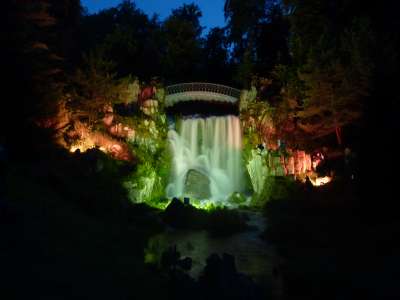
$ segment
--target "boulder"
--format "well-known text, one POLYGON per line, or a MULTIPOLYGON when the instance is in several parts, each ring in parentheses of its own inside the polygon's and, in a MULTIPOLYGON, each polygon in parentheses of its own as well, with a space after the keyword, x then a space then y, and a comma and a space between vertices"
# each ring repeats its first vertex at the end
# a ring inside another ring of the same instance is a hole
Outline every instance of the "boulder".
POLYGON ((208 177, 197 170, 192 169, 187 172, 185 181, 185 185, 184 192, 185 196, 196 199, 209 199, 211 195, 210 188, 210 181, 208 177))

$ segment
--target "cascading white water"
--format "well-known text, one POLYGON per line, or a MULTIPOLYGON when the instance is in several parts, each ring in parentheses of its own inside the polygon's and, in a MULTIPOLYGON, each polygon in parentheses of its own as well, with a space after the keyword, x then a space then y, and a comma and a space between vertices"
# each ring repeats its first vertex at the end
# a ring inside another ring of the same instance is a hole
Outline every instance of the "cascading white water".
POLYGON ((214 116, 205 118, 187 118, 182 120, 179 131, 170 130, 168 135, 173 157, 173 167, 171 179, 166 192, 168 197, 178 197, 187 196, 187 182, 189 172, 194 171, 200 173, 202 177, 208 178, 207 183, 209 185, 210 199, 217 201, 222 201, 226 199, 234 192, 241 192, 244 186, 243 179, 243 172, 241 152, 242 148, 242 136, 239 117, 235 116, 214 116))

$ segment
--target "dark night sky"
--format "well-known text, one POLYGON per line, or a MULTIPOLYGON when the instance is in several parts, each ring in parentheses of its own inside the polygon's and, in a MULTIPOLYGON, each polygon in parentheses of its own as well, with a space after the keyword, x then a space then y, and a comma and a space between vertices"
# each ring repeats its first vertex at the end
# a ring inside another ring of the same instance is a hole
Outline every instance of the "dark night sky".
MULTIPOLYGON (((146 13, 151 16, 156 12, 162 20, 170 14, 173 9, 178 7, 185 3, 194 3, 199 6, 203 14, 201 21, 202 25, 206 27, 206 30, 216 26, 224 26, 224 17, 223 8, 225 0, 199 0, 195 1, 187 0, 135 0, 136 5, 146 13)), ((102 9, 112 7, 118 5, 122 0, 82 0, 82 5, 88 8, 89 13, 94 13, 102 9)))

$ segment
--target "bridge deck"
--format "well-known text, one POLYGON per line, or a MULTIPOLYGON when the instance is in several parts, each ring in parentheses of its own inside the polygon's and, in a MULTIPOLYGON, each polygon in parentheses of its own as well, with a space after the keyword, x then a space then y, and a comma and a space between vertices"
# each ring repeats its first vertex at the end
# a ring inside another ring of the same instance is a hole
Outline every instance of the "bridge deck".
POLYGON ((166 89, 166 96, 165 103, 166 107, 173 106, 178 103, 182 102, 191 101, 206 101, 223 102, 232 104, 236 104, 240 97, 240 90, 227 86, 217 84, 207 83, 199 83, 195 82, 193 83, 185 83, 168 86, 166 89))

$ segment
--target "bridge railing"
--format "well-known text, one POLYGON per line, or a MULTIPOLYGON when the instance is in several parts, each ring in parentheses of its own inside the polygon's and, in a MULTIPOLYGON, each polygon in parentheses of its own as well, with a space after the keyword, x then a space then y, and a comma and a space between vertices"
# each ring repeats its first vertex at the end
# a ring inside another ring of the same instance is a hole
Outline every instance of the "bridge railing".
POLYGON ((229 96, 238 99, 240 98, 240 90, 227 86, 218 84, 208 83, 194 82, 192 83, 184 83, 168 86, 166 89, 166 95, 171 95, 180 93, 191 92, 207 92, 221 94, 229 96))

